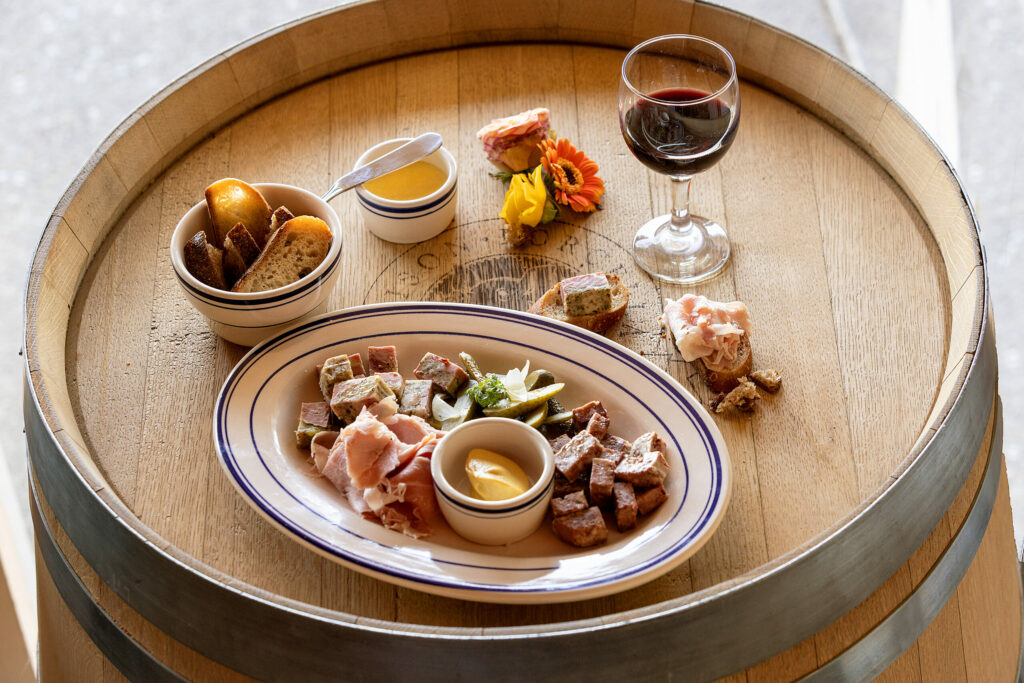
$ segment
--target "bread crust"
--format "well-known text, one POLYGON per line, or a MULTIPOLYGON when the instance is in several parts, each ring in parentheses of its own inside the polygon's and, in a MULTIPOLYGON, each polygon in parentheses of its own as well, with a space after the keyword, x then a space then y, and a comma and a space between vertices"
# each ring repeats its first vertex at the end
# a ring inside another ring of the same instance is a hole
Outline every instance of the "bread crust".
POLYGON ((333 238, 329 226, 321 219, 310 216, 300 216, 287 221, 271 238, 259 257, 233 286, 230 291, 240 292, 265 291, 285 286, 300 279, 313 270, 326 258, 333 238), (316 255, 304 255, 300 261, 295 261, 290 244, 294 238, 316 243, 316 255), (267 273, 273 273, 275 268, 281 271, 294 270, 289 281, 276 281, 267 287, 267 273))
POLYGON ((230 230, 238 223, 242 223, 260 247, 266 246, 271 218, 271 208, 260 192, 243 181, 232 178, 224 178, 208 186, 204 192, 211 221, 213 237, 210 242, 218 246, 222 245, 230 230))
POLYGON ((750 374, 752 370, 752 351, 749 341, 748 336, 744 333, 737 348, 736 358, 732 364, 725 368, 710 369, 702 358, 695 362, 698 372, 703 380, 713 391, 726 393, 738 386, 740 378, 750 374))
POLYGON ((186 243, 183 252, 184 264, 188 272, 201 282, 211 287, 222 289, 227 289, 224 275, 221 252, 211 244, 207 242, 207 237, 205 231, 200 231, 186 243))
POLYGON ((552 287, 528 309, 529 313, 540 315, 572 324, 599 333, 606 331, 622 319, 625 313, 629 299, 629 291, 619 276, 613 273, 606 274, 612 289, 612 309, 591 315, 569 317, 565 315, 562 303, 561 290, 561 282, 557 283, 552 287))

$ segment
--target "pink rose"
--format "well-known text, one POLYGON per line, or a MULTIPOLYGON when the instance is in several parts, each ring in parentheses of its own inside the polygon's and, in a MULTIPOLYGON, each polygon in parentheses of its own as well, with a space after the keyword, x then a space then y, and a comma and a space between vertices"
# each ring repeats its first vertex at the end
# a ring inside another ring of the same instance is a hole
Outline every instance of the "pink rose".
POLYGON ((488 160, 500 167, 513 172, 523 171, 539 163, 540 153, 537 144, 546 137, 550 126, 548 108, 537 108, 509 117, 493 120, 477 132, 478 139, 482 141, 488 160))

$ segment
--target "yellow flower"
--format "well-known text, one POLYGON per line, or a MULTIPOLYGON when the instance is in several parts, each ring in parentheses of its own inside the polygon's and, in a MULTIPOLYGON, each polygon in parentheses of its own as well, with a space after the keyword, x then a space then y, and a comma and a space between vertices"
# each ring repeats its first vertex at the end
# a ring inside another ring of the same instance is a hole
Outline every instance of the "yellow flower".
POLYGON ((521 244, 527 238, 527 232, 523 227, 536 227, 541 221, 544 215, 545 207, 548 198, 542 175, 542 169, 539 165, 529 176, 525 174, 516 174, 512 176, 500 216, 508 225, 508 240, 516 245, 521 244))

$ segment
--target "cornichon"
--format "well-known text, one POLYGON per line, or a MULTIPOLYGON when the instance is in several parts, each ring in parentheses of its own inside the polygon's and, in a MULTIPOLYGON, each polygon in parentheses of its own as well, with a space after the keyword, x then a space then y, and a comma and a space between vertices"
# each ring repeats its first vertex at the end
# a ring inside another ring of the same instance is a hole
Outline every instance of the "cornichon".
POLYGON ((567 422, 571 420, 573 415, 574 414, 570 411, 561 412, 547 415, 547 416, 543 423, 546 424, 559 424, 567 422))
POLYGON ((545 387, 555 383, 555 376, 550 372, 543 369, 539 369, 530 373, 526 378, 524 383, 528 389, 537 389, 545 387))
POLYGON ((459 356, 463 362, 466 371, 470 376, 470 377, 478 382, 484 381, 485 375, 480 368, 478 364, 472 356, 465 352, 460 352, 459 356))
POLYGON ((543 424, 548 413, 548 406, 546 401, 540 407, 529 413, 524 416, 523 421, 528 425, 538 430, 542 424, 543 424))
POLYGON ((473 414, 477 405, 469 393, 470 386, 466 386, 459 394, 453 406, 455 410, 459 411, 459 415, 445 420, 440 423, 440 427, 442 431, 449 431, 459 426, 469 419, 473 414))
POLYGON ((535 410, 564 388, 564 383, 557 383, 545 387, 528 391, 525 400, 518 402, 513 402, 508 399, 504 399, 498 403, 483 410, 484 415, 490 417, 504 417, 515 418, 531 412, 535 410))

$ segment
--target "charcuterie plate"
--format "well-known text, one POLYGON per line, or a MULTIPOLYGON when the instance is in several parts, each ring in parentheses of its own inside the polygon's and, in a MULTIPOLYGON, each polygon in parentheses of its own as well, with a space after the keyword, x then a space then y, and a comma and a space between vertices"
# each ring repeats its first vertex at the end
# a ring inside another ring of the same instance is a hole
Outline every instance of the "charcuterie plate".
POLYGON ((509 603, 549 603, 592 598, 632 588, 660 576, 694 554, 718 527, 730 498, 730 463, 722 435, 699 402, 675 380, 640 356, 599 335, 539 316, 486 306, 412 302, 351 308, 310 319, 253 348, 230 373, 217 398, 214 414, 214 443, 225 473, 247 502, 282 532, 327 558, 379 579, 431 593, 470 600, 509 603), (612 529, 605 544, 577 549, 556 539, 547 521, 530 538, 505 546, 482 546, 462 539, 438 519, 429 538, 414 539, 359 516, 327 479, 317 475, 293 437, 301 401, 319 401, 314 367, 332 354, 362 352, 370 345, 395 345, 401 370, 407 377, 425 351, 457 358, 460 351, 470 352, 484 369, 501 372, 530 360, 532 367, 549 369, 566 387, 560 396, 566 408, 599 398, 608 410, 612 433, 630 440, 645 432, 656 431, 668 443, 667 501, 623 534, 612 529))

